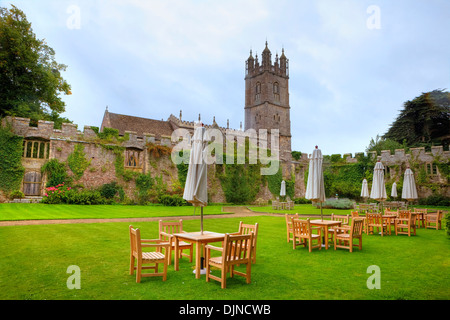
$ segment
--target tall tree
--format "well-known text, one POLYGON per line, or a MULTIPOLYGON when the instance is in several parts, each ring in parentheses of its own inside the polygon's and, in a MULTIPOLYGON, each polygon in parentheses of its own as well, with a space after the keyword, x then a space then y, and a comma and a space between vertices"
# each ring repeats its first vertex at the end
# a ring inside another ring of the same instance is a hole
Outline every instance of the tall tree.
POLYGON ((61 123, 61 119, 60 114, 65 111, 65 104, 59 95, 63 94, 70 95, 70 85, 61 77, 61 72, 66 70, 67 65, 56 63, 55 58, 55 51, 43 40, 39 40, 33 32, 31 25, 22 11, 13 5, 10 10, 0 7, 0 117, 8 115, 31 118, 34 122, 40 119, 55 121, 55 123, 61 123))
POLYGON ((383 138, 393 140, 399 143, 405 143, 409 146, 431 145, 433 143, 448 145, 450 141, 450 92, 438 89, 430 92, 424 93, 410 101, 406 101, 403 108, 397 118, 383 138))

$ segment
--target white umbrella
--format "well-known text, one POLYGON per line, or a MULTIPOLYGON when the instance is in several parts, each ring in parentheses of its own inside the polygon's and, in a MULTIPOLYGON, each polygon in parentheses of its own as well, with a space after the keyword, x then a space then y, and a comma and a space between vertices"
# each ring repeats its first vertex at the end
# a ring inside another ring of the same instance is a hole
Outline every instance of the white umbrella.
POLYGON ((187 202, 191 203, 195 207, 201 207, 201 234, 203 234, 203 207, 207 205, 207 165, 204 159, 206 140, 205 128, 200 123, 196 125, 193 138, 188 170, 183 197, 187 202))
POLYGON ((391 197, 396 198, 398 196, 397 191, 397 185, 395 181, 392 186, 391 197))
POLYGON ((284 179, 281 183, 280 196, 284 197, 286 194, 286 187, 284 179))
POLYGON ((373 182, 371 190, 370 198, 374 199, 381 202, 382 203, 387 197, 384 179, 384 168, 381 162, 379 160, 375 165, 373 177, 373 182))
POLYGON ((405 172, 404 177, 402 193, 402 198, 408 200, 406 201, 411 201, 416 199, 418 198, 417 189, 415 183, 414 175, 411 169, 408 167, 405 172))
POLYGON ((362 183, 361 196, 363 198, 367 198, 369 197, 368 184, 367 180, 365 178, 362 183))
POLYGON ((325 201, 325 194, 323 172, 322 164, 323 160, 321 149, 320 151, 317 146, 310 157, 309 169, 307 185, 306 191, 305 198, 316 202, 320 202, 321 213, 321 217, 323 221, 322 203, 325 201))

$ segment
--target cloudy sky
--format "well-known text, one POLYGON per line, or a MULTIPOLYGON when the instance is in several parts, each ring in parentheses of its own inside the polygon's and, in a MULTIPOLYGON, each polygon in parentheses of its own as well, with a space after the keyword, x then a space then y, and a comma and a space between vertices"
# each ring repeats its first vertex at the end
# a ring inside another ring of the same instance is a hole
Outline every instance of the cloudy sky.
POLYGON ((106 105, 111 112, 165 120, 172 114, 178 116, 183 109, 183 120, 197 120, 199 112, 204 123, 211 123, 214 116, 218 125, 225 126, 230 119, 230 127, 238 129, 244 118, 245 61, 251 49, 260 55, 267 39, 273 57, 283 49, 290 62, 290 92, 292 149, 308 153, 317 145, 327 154, 364 152, 371 138, 384 134, 397 116, 404 102, 433 89, 450 89, 450 0, 421 1, 417 0, 347 0, 246 0, 209 1, 205 0, 19 0, 0 0, 0 6, 9 8, 11 3, 25 12, 38 38, 43 39, 56 51, 56 60, 69 66, 63 76, 72 86, 72 95, 63 97, 67 105, 65 115, 83 130, 84 125, 100 126, 106 105))

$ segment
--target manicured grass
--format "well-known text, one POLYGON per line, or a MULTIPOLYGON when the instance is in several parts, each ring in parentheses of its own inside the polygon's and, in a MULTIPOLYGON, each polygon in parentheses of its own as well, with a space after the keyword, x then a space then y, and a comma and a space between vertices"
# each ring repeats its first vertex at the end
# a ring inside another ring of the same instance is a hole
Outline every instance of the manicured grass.
MULTIPOLYGON (((63 204, 59 205, 39 204, 4 203, 0 205, 0 221, 13 220, 31 220, 54 219, 94 219, 117 218, 131 218, 154 217, 187 216, 194 214, 194 207, 190 206, 175 207, 157 206, 159 205, 141 206, 111 205, 67 205, 63 204)), ((222 212, 222 206, 211 205, 204 209, 204 215, 223 214, 227 212, 222 212)), ((195 216, 200 216, 200 207, 195 210, 195 216)))
MULTIPOLYGON (((450 257, 450 242, 444 230, 418 229, 416 237, 363 235, 363 250, 350 253, 346 250, 314 250, 310 254, 306 248, 299 247, 293 251, 291 243, 286 243, 285 217, 255 216, 246 218, 207 219, 203 222, 205 230, 220 232, 236 232, 240 220, 251 224, 258 222, 260 226, 258 238, 256 263, 252 267, 252 283, 247 285, 244 279, 237 276, 227 281, 227 289, 221 290, 219 282, 206 283, 204 275, 198 281, 192 272, 193 266, 185 257, 181 260, 180 271, 175 272, 172 264, 169 268, 167 281, 163 282, 160 278, 144 278, 140 284, 135 283, 135 276, 129 275, 129 246, 128 223, 112 223, 16 226, 0 227, 0 299, 67 300, 93 299, 100 300, 112 299, 185 300, 207 300, 212 299, 243 300, 360 299, 410 299, 429 300, 450 298, 450 279, 449 275, 450 257), (80 266, 81 273, 81 289, 68 290, 66 283, 68 277, 67 268, 72 265, 80 266), (381 289, 367 289, 367 280, 372 274, 367 272, 368 266, 377 265, 381 273, 381 289)), ((158 222, 142 222, 133 225, 140 228, 144 238, 157 238, 158 222)), ((198 231, 201 223, 196 220, 184 220, 185 231, 198 231)))
MULTIPOLYGON (((321 210, 311 204, 295 204, 294 209, 288 210, 284 209, 282 210, 278 210, 272 209, 272 205, 266 206, 248 206, 248 208, 255 212, 261 212, 270 213, 283 214, 287 213, 289 214, 293 214, 297 213, 301 215, 321 215, 321 210)), ((342 215, 351 214, 352 209, 333 209, 323 208, 322 210, 324 216, 329 216, 333 213, 337 215, 342 215)), ((428 208, 431 210, 450 210, 450 207, 434 206, 417 206, 410 207, 413 208, 415 207, 420 208, 428 208)))
MULTIPOLYGON (((265 206, 249 206, 248 208, 255 212, 262 212, 280 214, 284 214, 286 213, 291 214, 298 213, 304 215, 321 215, 321 210, 310 204, 296 204, 293 209, 289 210, 285 209, 279 210, 273 209, 271 205, 265 206)), ((348 209, 332 209, 322 208, 323 215, 331 215, 332 213, 341 215, 346 214, 350 214, 352 210, 348 209)))

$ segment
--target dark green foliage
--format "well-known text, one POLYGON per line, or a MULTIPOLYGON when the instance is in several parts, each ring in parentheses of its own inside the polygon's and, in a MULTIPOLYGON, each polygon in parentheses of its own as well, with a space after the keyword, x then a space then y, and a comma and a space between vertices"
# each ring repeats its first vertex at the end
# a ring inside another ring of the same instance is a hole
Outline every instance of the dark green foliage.
POLYGON ((21 162, 23 147, 23 138, 13 134, 8 127, 0 127, 0 190, 4 191, 8 194, 11 191, 20 189, 21 183, 25 170, 21 162))
POLYGON ((404 140, 403 144, 391 139, 381 138, 377 135, 376 139, 374 141, 373 137, 370 142, 368 147, 366 149, 367 152, 372 151, 376 151, 377 155, 381 155, 381 151, 386 150, 390 150, 393 155, 395 153, 395 149, 403 149, 407 150, 408 148, 404 140))
POLYGON ((143 204, 144 204, 150 201, 152 196, 151 191, 153 187, 155 184, 155 180, 151 177, 150 173, 146 174, 139 174, 136 179, 135 184, 136 182, 136 186, 138 201, 138 203, 143 204))
POLYGON ((419 204, 422 205, 442 206, 450 206, 450 198, 441 195, 435 194, 432 195, 426 198, 423 198, 419 199, 419 204))
POLYGON ((186 187, 185 186, 189 165, 182 162, 179 164, 177 164, 178 174, 178 179, 180 183, 182 188, 186 187))
POLYGON ((450 133, 450 93, 443 90, 434 90, 430 92, 424 93, 410 101, 405 101, 403 109, 397 118, 383 138, 390 139, 402 144, 404 140, 409 147, 421 146, 429 146, 433 143, 448 146, 450 141, 449 135, 450 133))
POLYGON ((87 190, 77 191, 72 189, 67 192, 64 201, 64 203, 68 204, 89 205, 95 205, 104 204, 108 203, 98 190, 87 190))
POLYGON ((59 115, 65 111, 65 104, 59 94, 71 94, 69 84, 61 77, 61 72, 66 70, 66 66, 55 61, 55 51, 43 40, 37 39, 31 27, 31 23, 27 21, 25 14, 12 4, 10 10, 0 6, 0 117, 7 115, 30 118, 32 123, 36 123, 40 119, 54 121, 56 127, 60 127, 62 122, 71 122, 59 115))
POLYGON ((46 187, 53 187, 64 183, 69 184, 71 183, 71 180, 67 173, 67 169, 66 164, 58 161, 58 159, 54 158, 45 163, 42 168, 43 173, 47 174, 47 182, 46 187))
POLYGON ((123 189, 122 187, 118 185, 116 181, 113 181, 113 182, 105 184, 100 187, 99 191, 102 197, 103 197, 106 199, 112 199, 117 195, 119 194, 120 196, 120 190, 124 190, 123 189))
POLYGON ((162 195, 159 199, 160 204, 167 206, 182 206, 187 205, 187 202, 179 195, 162 195))
POLYGON ((292 151, 291 154, 294 160, 298 160, 297 161, 301 159, 301 157, 302 153, 298 151, 292 151))

